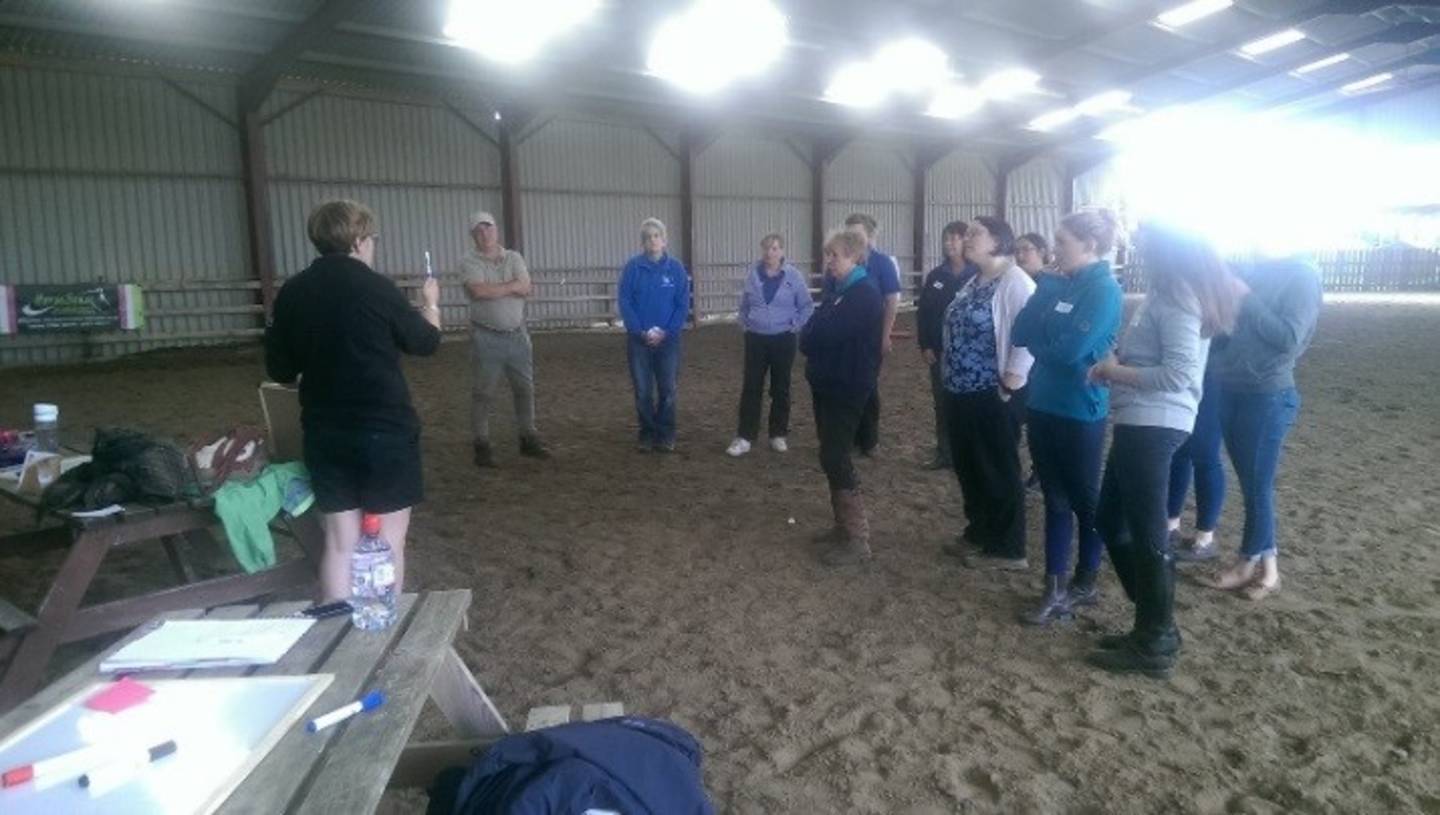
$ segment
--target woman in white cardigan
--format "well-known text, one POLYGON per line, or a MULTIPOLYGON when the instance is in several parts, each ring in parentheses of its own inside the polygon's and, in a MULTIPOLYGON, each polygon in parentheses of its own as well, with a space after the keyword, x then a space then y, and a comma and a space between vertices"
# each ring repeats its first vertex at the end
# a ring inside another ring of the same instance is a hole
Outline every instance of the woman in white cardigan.
POLYGON ((954 468, 961 488, 967 526, 955 541, 944 546, 945 553, 959 556, 972 568, 1026 569, 1025 551, 1024 490, 1019 453, 1019 443, 1028 374, 1034 360, 1026 349, 1013 347, 1010 334, 1015 319, 1037 286, 1014 261, 1014 232, 1004 220, 983 215, 972 220, 964 239, 964 256, 981 270, 957 294, 945 313, 941 369, 946 396, 946 413, 954 468))

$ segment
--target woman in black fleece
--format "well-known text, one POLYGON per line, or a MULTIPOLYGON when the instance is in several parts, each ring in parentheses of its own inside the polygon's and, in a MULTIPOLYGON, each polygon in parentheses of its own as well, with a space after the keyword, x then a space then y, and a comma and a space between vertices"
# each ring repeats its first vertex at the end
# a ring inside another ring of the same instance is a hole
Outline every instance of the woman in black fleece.
POLYGON ((342 200, 322 204, 308 217, 307 232, 320 257, 281 287, 265 337, 267 374, 278 383, 299 382, 304 458, 323 519, 326 544, 320 571, 321 601, 341 600, 350 597, 352 547, 360 539, 362 512, 382 516, 382 534, 393 550, 396 594, 403 588, 404 547, 411 509, 423 496, 419 443, 419 424, 400 365, 400 354, 432 355, 440 344, 439 284, 431 277, 422 286, 423 306, 417 312, 392 281, 373 270, 377 232, 375 215, 363 204, 342 200))
POLYGON ((870 559, 868 524, 851 458, 852 443, 867 403, 876 386, 882 351, 884 298, 860 261, 868 252, 864 238, 852 232, 834 232, 824 244, 825 272, 834 282, 801 333, 800 348, 807 358, 806 375, 812 391, 813 408, 820 445, 820 461, 829 485, 835 524, 817 540, 831 545, 820 557, 827 565, 846 565, 870 559))

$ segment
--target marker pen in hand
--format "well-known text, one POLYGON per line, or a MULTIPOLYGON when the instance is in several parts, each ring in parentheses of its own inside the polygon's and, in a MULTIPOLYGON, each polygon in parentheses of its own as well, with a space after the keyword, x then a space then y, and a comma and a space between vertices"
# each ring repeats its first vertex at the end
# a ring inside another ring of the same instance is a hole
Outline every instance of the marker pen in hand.
POLYGON ((371 692, 358 701, 349 704, 307 722, 306 727, 307 732, 314 733, 343 721, 361 712, 372 710, 381 706, 385 701, 385 696, 382 691, 376 690, 371 692))

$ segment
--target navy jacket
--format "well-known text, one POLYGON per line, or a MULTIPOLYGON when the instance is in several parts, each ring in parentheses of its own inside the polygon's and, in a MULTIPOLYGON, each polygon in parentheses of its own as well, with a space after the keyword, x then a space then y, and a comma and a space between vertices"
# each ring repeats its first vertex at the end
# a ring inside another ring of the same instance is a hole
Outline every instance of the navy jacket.
POLYGON ((799 349, 807 356, 806 377, 814 391, 843 397, 866 398, 876 387, 882 354, 884 297, 863 268, 857 266, 851 277, 836 290, 827 291, 822 302, 802 331, 799 349))
POLYGON ((943 346, 943 329, 945 312, 959 290, 978 270, 974 264, 966 262, 959 276, 952 274, 948 260, 928 273, 917 296, 916 322, 919 348, 941 354, 943 346))
POLYGON ((714 815, 700 778, 701 748, 688 732, 668 722, 634 717, 621 717, 594 722, 568 724, 509 736, 494 744, 466 773, 454 800, 453 815, 548 815, 560 813, 579 815, 589 809, 608 810, 631 815, 714 815))
POLYGON ((630 259, 623 270, 619 286, 618 305, 627 333, 639 336, 654 326, 666 331, 666 343, 677 340, 688 316, 689 300, 689 278, 682 264, 667 253, 654 262, 642 253, 630 259))

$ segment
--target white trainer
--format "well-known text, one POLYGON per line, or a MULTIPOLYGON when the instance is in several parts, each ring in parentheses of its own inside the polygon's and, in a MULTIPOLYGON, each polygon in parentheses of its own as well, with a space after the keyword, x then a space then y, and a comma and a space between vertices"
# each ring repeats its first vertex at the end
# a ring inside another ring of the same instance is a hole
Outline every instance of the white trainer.
POLYGON ((751 450, 751 443, 743 438, 737 437, 732 442, 726 450, 727 454, 732 457, 739 457, 744 455, 751 450))
POLYGON ((771 449, 775 452, 780 453, 784 453, 788 451, 788 445, 785 437, 774 437, 769 440, 771 449))

